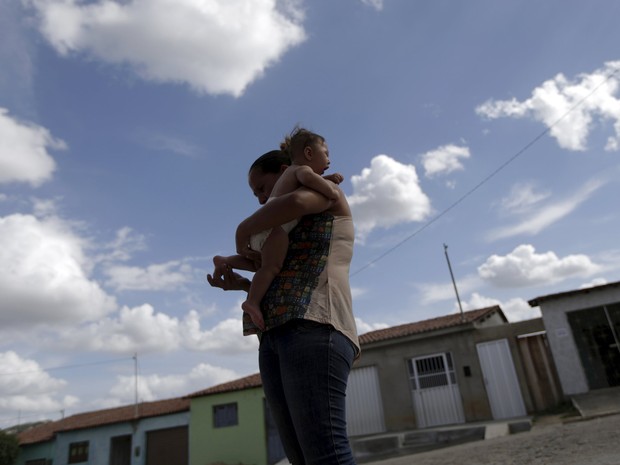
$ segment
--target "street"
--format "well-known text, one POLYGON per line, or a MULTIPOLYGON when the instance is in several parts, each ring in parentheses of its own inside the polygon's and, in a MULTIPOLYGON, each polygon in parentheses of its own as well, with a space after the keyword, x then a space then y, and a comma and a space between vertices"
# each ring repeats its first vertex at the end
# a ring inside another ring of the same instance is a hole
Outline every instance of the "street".
POLYGON ((620 414, 566 423, 562 423, 559 419, 544 419, 539 423, 535 423, 531 431, 480 441, 473 442, 422 453, 373 462, 372 465, 521 465, 620 465, 620 414))

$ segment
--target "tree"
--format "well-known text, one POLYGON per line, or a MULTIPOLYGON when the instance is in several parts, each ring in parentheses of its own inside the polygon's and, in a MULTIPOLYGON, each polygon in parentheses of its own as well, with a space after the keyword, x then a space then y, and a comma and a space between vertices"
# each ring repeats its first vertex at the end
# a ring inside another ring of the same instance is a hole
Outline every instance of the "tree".
POLYGON ((0 430, 0 465, 14 465, 18 455, 19 449, 18 439, 15 435, 9 434, 5 432, 0 430))

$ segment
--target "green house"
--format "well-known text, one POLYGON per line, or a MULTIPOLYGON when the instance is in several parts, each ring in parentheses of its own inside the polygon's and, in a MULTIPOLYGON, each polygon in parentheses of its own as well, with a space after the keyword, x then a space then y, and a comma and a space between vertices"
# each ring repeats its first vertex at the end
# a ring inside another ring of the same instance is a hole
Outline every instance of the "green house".
POLYGON ((246 377, 212 387, 189 395, 190 401, 190 465, 209 465, 213 464, 240 465, 273 465, 285 457, 281 442, 265 401, 260 374, 255 374, 246 377))

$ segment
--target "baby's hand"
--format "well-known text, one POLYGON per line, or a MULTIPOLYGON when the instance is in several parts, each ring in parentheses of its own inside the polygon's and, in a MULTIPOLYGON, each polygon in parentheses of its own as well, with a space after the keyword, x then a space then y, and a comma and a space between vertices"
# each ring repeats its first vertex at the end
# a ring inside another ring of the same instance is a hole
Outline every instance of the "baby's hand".
POLYGON ((339 184, 344 180, 344 177, 339 173, 332 173, 334 174, 325 175, 324 178, 325 179, 330 181, 338 185, 339 184))

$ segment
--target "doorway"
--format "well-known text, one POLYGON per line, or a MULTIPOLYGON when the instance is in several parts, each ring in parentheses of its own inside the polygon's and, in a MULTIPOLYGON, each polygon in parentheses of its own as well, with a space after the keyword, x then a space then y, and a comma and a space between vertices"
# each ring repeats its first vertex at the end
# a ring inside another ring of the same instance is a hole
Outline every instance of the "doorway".
POLYGON ((494 419, 501 419, 525 416, 526 411, 514 365, 507 339, 501 339, 477 344, 477 350, 486 389, 492 413, 494 419))
POLYGON ((620 332, 620 304, 609 305, 566 313, 590 390, 616 386, 620 386, 620 348, 619 344, 620 332))
POLYGON ((418 428, 423 428, 442 425, 461 423, 465 421, 460 391, 457 383, 451 354, 449 352, 428 356, 414 358, 409 360, 409 371, 413 395, 413 400, 418 428))

